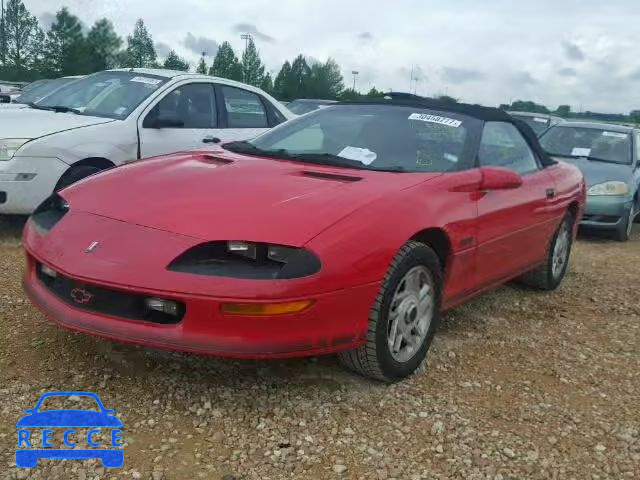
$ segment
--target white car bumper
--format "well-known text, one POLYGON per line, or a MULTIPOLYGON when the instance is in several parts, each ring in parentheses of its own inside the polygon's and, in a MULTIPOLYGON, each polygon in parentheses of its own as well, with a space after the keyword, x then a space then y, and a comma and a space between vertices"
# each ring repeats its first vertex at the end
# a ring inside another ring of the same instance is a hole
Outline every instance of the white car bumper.
POLYGON ((56 158, 30 157, 15 157, 9 161, 0 161, 0 214, 29 214, 52 193, 59 179, 68 168, 68 165, 56 158))

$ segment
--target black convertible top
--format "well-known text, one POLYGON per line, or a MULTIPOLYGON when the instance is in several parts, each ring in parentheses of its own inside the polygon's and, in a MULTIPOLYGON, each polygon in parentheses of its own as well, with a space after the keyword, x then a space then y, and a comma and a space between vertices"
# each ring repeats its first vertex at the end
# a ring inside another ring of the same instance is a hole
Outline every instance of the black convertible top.
POLYGON ((524 121, 513 117, 506 112, 496 108, 462 103, 444 102, 440 100, 427 98, 408 94, 403 94, 395 96, 391 93, 390 96, 383 99, 372 99, 338 102, 333 105, 360 105, 364 104, 373 105, 406 106, 462 114, 475 118, 482 121, 488 121, 505 122, 513 124, 521 133, 525 138, 531 149, 535 152, 543 166, 548 166, 557 163, 544 150, 540 145, 537 136, 531 127, 524 121))

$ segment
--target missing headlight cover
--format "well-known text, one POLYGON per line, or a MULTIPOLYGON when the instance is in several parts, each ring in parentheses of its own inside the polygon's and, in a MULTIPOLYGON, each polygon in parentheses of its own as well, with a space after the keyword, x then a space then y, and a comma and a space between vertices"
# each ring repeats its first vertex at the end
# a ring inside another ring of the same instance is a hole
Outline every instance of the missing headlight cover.
POLYGON ((301 278, 317 273, 321 267, 320 262, 316 255, 306 249, 286 246, 252 242, 231 240, 210 242, 198 245, 188 250, 174 260, 168 265, 167 270, 198 275, 260 280, 301 278))
POLYGON ((61 195, 54 193, 37 208, 32 215, 31 219, 35 225, 37 227, 43 232, 47 232, 53 228, 68 212, 70 207, 69 204, 61 195))

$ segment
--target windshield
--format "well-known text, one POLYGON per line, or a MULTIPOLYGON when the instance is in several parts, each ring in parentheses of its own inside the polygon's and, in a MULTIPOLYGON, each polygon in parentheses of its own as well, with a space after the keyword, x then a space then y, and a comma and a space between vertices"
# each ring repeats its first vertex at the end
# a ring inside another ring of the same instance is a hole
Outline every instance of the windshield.
POLYGON ((81 114, 118 119, 124 119, 142 102, 168 80, 166 77, 142 74, 134 72, 107 71, 92 75, 59 89, 38 103, 38 107, 61 107, 75 110, 81 114))
POLYGON ((628 133, 595 128, 563 126, 555 126, 547 131, 540 140, 542 146, 551 156, 574 157, 587 157, 593 160, 598 160, 612 163, 631 164, 631 139, 628 133))
POLYGON ((22 94, 15 99, 15 103, 37 103, 45 97, 63 86, 77 80, 77 78, 58 78, 60 79, 45 80, 40 82, 28 90, 24 90, 22 94))
POLYGON ((539 117, 514 114, 510 114, 514 117, 527 123, 533 130, 538 136, 546 130, 550 125, 550 119, 546 117, 542 116, 539 117))
POLYGON ((293 113, 297 115, 302 115, 318 109, 325 106, 329 105, 330 103, 321 102, 305 101, 293 101, 287 105, 287 108, 293 113))
POLYGON ((359 105, 343 105, 327 107, 286 123, 241 146, 229 145, 225 148, 246 153, 292 159, 297 161, 364 169, 410 172, 443 172, 455 170, 462 159, 468 136, 469 128, 478 121, 460 114, 436 111, 413 107, 363 104, 359 105))

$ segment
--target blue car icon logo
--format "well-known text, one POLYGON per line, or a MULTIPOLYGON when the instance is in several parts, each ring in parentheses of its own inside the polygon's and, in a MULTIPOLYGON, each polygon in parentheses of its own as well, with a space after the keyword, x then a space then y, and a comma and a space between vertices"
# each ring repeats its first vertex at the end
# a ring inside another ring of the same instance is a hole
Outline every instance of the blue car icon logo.
POLYGON ((121 447, 121 428, 123 424, 114 414, 114 410, 105 408, 98 396, 94 393, 77 391, 48 392, 41 396, 34 408, 25 410, 26 415, 17 422, 18 432, 18 447, 15 452, 15 464, 21 468, 34 468, 40 459, 100 459, 105 468, 120 468, 124 462, 124 453, 121 447), (63 409, 40 411, 43 401, 50 397, 92 397, 99 407, 99 411, 78 409, 63 409), (67 448, 53 449, 53 429, 64 429, 63 442, 67 448), (95 436, 102 433, 101 429, 110 430, 110 448, 104 448, 95 436), (77 429, 91 429, 84 435, 79 435, 77 429), (34 428, 41 429, 41 436, 37 435, 34 428), (85 444, 88 448, 76 448, 85 444))

